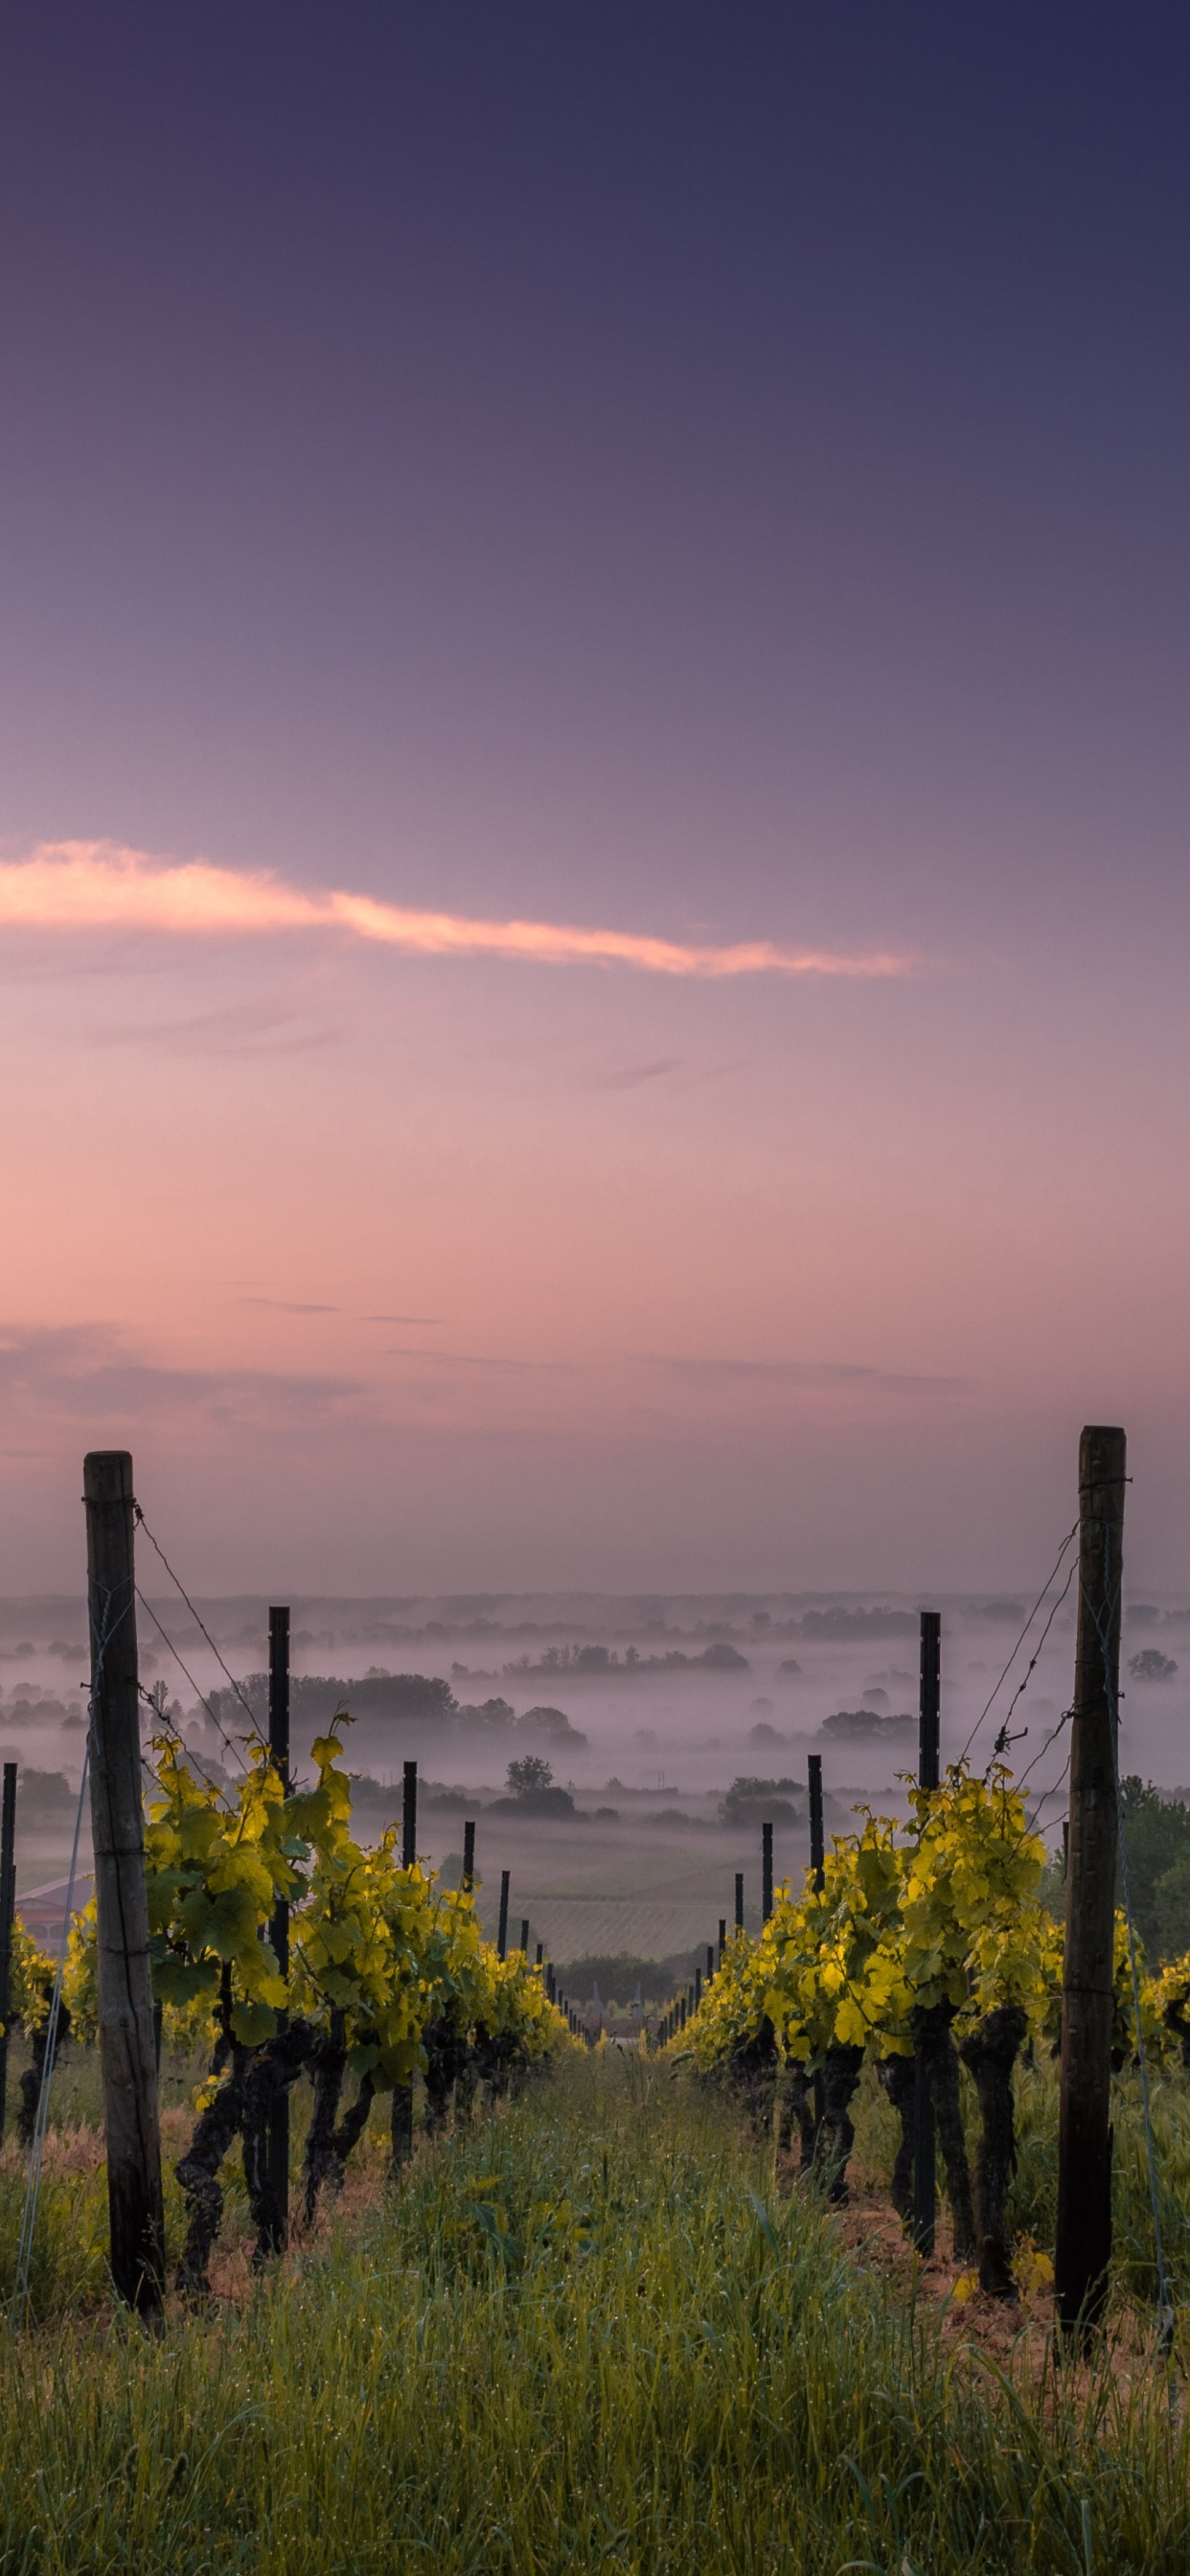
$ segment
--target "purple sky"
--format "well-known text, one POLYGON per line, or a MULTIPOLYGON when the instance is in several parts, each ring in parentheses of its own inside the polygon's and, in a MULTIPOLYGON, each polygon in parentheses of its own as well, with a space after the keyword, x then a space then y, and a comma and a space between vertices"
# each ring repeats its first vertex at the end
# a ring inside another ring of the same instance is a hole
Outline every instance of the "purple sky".
POLYGON ((1123 1419, 1132 1438, 1129 1565, 1146 1584, 1186 1580, 1187 542, 1190 22, 1176 6, 555 6, 94 8, 36 0, 0 28, 0 858, 81 841, 472 920, 573 925, 703 948, 751 942, 906 964, 893 978, 671 978, 616 966, 390 954, 339 934, 1 918, 4 1241, 0 1305, 1 1589, 75 1579, 80 1450, 125 1443, 198 1582, 355 1588, 603 1582, 966 1586, 1037 1581, 1070 1518, 1081 1421, 1123 1419))

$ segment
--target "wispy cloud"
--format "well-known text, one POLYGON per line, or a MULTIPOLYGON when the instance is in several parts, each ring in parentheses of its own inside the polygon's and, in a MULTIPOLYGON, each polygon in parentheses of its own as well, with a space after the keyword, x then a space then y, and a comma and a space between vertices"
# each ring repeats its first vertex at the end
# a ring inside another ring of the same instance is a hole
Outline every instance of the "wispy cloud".
MULTIPOLYGON (((339 1043, 347 1032, 340 1027, 312 1025, 296 1010, 251 1002, 194 1014, 154 1020, 136 1017, 115 1027, 94 1027, 89 1033, 90 1044, 100 1047, 146 1046, 174 1055, 256 1056, 307 1052, 339 1043)), ((0 922, 6 918, 0 889, 0 922)))
POLYGON ((625 1090, 638 1088, 665 1077, 679 1069, 679 1058, 662 1059, 608 1071, 592 1077, 590 1088, 609 1090, 625 1090))
POLYGON ((331 1410, 362 1392, 359 1380, 268 1370, 163 1366, 145 1357, 111 1326, 85 1324, 61 1327, 0 1326, 0 1403, 33 1408, 38 1415, 97 1420, 197 1408, 223 1421, 252 1423, 331 1410))
POLYGON ((414 956, 493 956, 554 965, 598 963, 676 977, 720 978, 762 974, 880 979, 911 973, 913 959, 888 951, 845 953, 758 941, 722 946, 681 943, 634 933, 519 920, 492 921, 407 909, 342 889, 312 890, 292 885, 270 871, 239 872, 200 860, 178 861, 104 842, 40 843, 25 859, 0 861, 0 925, 50 931, 133 930, 171 936, 241 938, 288 933, 342 933, 414 956))
POLYGON ((839 1363, 643 1353, 634 1355, 639 1364, 702 1383, 748 1381, 810 1389, 854 1389, 860 1393, 912 1395, 953 1392, 966 1382, 950 1376, 890 1372, 864 1363, 839 1363))
POLYGON ((326 1303, 286 1300, 260 1294, 248 1294, 241 1297, 240 1302, 298 1315, 323 1315, 338 1314, 343 1311, 341 1307, 326 1303))

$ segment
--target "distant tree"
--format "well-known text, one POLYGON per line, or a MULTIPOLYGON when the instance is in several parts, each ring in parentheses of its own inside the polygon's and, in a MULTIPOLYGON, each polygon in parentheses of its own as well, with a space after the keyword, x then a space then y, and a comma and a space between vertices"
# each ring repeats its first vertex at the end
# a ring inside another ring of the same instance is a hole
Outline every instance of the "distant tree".
POLYGON ((77 1806, 77 1794, 71 1787, 66 1774, 25 1767, 18 1778, 17 1821, 27 1829, 36 1830, 66 1824, 77 1806))
POLYGON ((1153 1893, 1156 1937, 1153 1947, 1156 1957, 1164 1959, 1180 1957, 1190 1946, 1190 1849, 1156 1881, 1153 1893))
POLYGON ((848 1741, 877 1741, 912 1733, 915 1721, 911 1714, 895 1714, 868 1707, 856 1710, 834 1712, 822 1721, 819 1732, 823 1737, 848 1741))
POLYGON ((796 1791, 798 1784, 788 1776, 779 1779, 739 1775, 731 1784, 720 1805, 720 1820, 727 1825, 754 1824, 758 1819, 783 1824, 796 1822, 796 1810, 788 1793, 796 1791))
POLYGON ((502 1730, 511 1729, 515 1723, 515 1713, 510 1703, 498 1696, 492 1696, 482 1703, 460 1705, 456 1713, 459 1723, 465 1722, 469 1727, 502 1730))
MULTIPOLYGON (((1134 1919, 1151 1959, 1174 1955, 1190 1943, 1190 1807, 1131 1774, 1120 1782, 1121 1830, 1126 1839, 1130 1896, 1134 1919)), ((1122 1879, 1117 1872, 1117 1902, 1122 1902, 1122 1879)))
POLYGON ((1131 1677, 1138 1682, 1160 1682, 1172 1679, 1178 1669, 1176 1660, 1166 1656, 1159 1650, 1153 1647, 1148 1647, 1131 1656, 1128 1661, 1128 1670, 1131 1677))
POLYGON ((506 1775, 508 1788, 513 1795, 520 1798, 530 1797, 543 1790, 549 1789, 553 1783, 552 1765, 541 1755, 529 1754, 509 1762, 506 1775))
POLYGON ((544 1735, 559 1742, 563 1740, 571 1751, 587 1748, 587 1737, 573 1727, 566 1713, 551 1705, 539 1704, 527 1709, 518 1722, 518 1731, 544 1735))

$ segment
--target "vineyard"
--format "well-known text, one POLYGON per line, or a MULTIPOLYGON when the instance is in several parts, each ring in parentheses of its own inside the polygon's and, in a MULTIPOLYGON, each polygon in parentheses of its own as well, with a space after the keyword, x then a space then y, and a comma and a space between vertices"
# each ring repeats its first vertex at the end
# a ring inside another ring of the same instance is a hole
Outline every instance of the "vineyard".
MULTIPOLYGON (((451 2103, 483 2084, 495 2099, 571 2040, 544 1974, 520 1950, 506 1956, 482 1938, 472 1885, 443 1890, 415 1859, 398 1861, 395 1826, 370 1850, 354 1840, 342 1732, 333 1729, 310 1748, 315 1785, 287 1793, 266 1743, 247 1744, 243 1778, 226 1794, 187 1754, 174 1733, 157 1735, 146 1800, 145 1869, 151 1966, 160 2040, 177 2049, 209 2053, 210 2073, 197 2094, 194 2132, 177 2167, 189 2219, 177 2266, 178 2285, 192 2295, 209 2291, 208 2263, 223 2211, 219 2169, 237 2140, 261 2259, 284 2242, 287 2192, 271 2151, 277 2111, 302 2075, 313 2087, 301 2182, 302 2217, 309 2228, 328 2180, 337 2190, 379 2093, 392 2095, 392 2160, 399 2167, 412 2143, 412 2078, 423 2077, 429 2133, 441 2128, 451 2103), (285 1969, 271 1937, 283 1906, 285 1969)), ((48 2038, 93 2042, 99 2029, 95 1898, 70 1929, 62 1978, 18 1922, 13 1934, 11 2006, 22 2020, 40 2077, 48 2038)))
MULTIPOLYGON (((799 1896, 782 1887, 758 1939, 736 1930, 704 1992, 682 2000, 662 2032, 670 2054, 740 2093, 760 2130, 775 2119, 778 2145, 787 2149, 796 2133, 800 2162, 837 2202, 845 2199, 854 2131, 850 2111, 865 2063, 872 2066, 900 2124, 900 2141, 890 2183, 898 2215, 910 2221, 918 2066, 927 2068, 950 2207, 954 2253, 973 2270, 964 2285, 1006 2301, 1016 2297, 1007 2195, 1016 2161, 1013 2079, 1019 2061, 1054 2060, 1061 2044, 1063 1932, 1042 1892, 1048 1866, 1045 1845, 1029 1828, 1023 1798, 1003 1764, 995 1762, 984 1776, 956 1764, 937 1790, 912 1789, 910 1831, 871 1814, 851 1836, 838 1837, 799 1896), (969 2072, 978 2106, 978 2150, 971 2173, 959 2069, 969 2072)), ((1151 1976, 1121 1909, 1115 1918, 1113 2066, 1190 2067, 1190 1953, 1151 1976)))
MULTIPOLYGON (((938 1613, 922 1613, 922 1740, 903 1816, 857 1807, 855 1828, 824 1843, 821 1757, 810 1756, 811 1853, 803 1885, 772 1883, 772 1822, 762 1823, 761 1930, 744 1929, 743 1886, 689 1987, 621 2049, 595 2045, 541 1952, 508 1943, 508 1872, 492 1942, 478 1916, 473 1822, 454 1886, 417 1857, 417 1764, 405 1762, 402 1818, 368 1843, 355 1828, 344 1708, 290 1776, 287 1611, 271 1612, 269 1717, 223 1745, 234 1770, 201 1760, 138 1680, 131 1618, 131 1461, 89 1459, 96 1529, 117 1570, 94 1580, 90 1763, 96 1891, 54 1959, 11 1916, 15 1766, 6 1766, 0 1913, 9 1929, 7 2004, 29 2046, 20 2082, 23 2147, 0 2154, 0 2265, 8 2291, 0 2445, 0 2566, 19 2575, 349 2572, 428 2562, 451 2571, 726 2569, 797 2576, 1095 2576, 1180 2576, 1190 2558, 1190 2430, 1181 2400, 1190 2263, 1190 1956, 1148 1970, 1131 1909, 1084 1831, 1075 1739, 1068 1868, 1048 1856, 1000 1736, 989 1764, 938 1766, 938 1613), (1095 1906, 1104 1932, 1106 2229, 1067 2321, 1060 2265, 1073 2044, 1071 1954, 1095 1906), (939 2170, 950 2222, 934 2243, 939 2170)), ((1095 1524, 1086 1592, 1079 1727, 1116 1714, 1095 1524)))

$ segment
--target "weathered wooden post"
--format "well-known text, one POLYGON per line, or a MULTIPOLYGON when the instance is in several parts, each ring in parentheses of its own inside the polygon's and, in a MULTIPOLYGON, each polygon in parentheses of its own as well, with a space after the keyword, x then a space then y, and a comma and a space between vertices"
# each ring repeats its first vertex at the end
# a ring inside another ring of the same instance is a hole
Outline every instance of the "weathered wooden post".
POLYGON ((402 1842, 402 1869, 414 1868, 416 1860, 417 1828, 417 1761, 405 1760, 403 1767, 402 1842))
MULTIPOLYGON (((269 1607, 269 1757, 286 1798, 290 1791, 290 1612, 287 1606, 269 1607)), ((267 2154, 269 2213, 266 2225, 274 2252, 283 2250, 288 2234, 289 2190, 290 2107, 288 2090, 280 2088, 268 2109, 267 2154)), ((274 1906, 270 1927, 271 1944, 282 1976, 289 1979, 289 1904, 280 1898, 274 1906)), ((287 2015, 279 2016, 283 2028, 287 2015)))
MULTIPOLYGON (((393 2087, 391 2125, 391 2170, 394 2178, 412 2154, 414 2129, 412 2080, 396 2081, 393 2087)), ((417 1827, 417 1762, 406 1760, 403 1766, 401 1867, 411 1869, 416 1861, 417 1827)))
POLYGON ((475 1869, 475 1821, 469 1820, 464 1822, 464 1850, 463 1857, 462 1888, 469 1893, 474 1890, 475 1869))
MULTIPOLYGON (((915 2072, 914 2107, 914 2167, 912 2233, 917 2250, 927 2258, 933 2256, 936 2230, 936 2158, 934 2109, 929 2063, 925 2051, 919 2042, 915 2072)), ((938 1789, 940 1773, 940 1613, 923 1610, 920 1616, 919 1704, 919 1787, 930 1792, 938 1789)))
POLYGON ((97 1923, 98 2030, 103 2084, 112 2278, 117 2295, 144 2313, 161 2307, 164 2279, 164 2226, 144 1849, 133 1550, 134 1493, 131 1455, 124 1452, 89 1452, 84 1463, 91 1662, 90 1784, 97 1923))
POLYGON ((727 1930, 726 1918, 719 1918, 718 1927, 718 1964, 722 1966, 726 1946, 727 1930))
POLYGON ((501 1882, 498 1927, 497 1950, 498 1958, 502 1961, 506 1958, 510 1881, 510 1871, 506 1869, 501 1872, 501 1882))
POLYGON ((810 1845, 810 1868, 814 1892, 821 1892, 825 1883, 825 1856, 822 1759, 820 1754, 811 1753, 808 1757, 809 1819, 810 1845))
POLYGON ((1071 1744, 1062 2026, 1055 2299, 1060 2338, 1085 2340, 1102 2320, 1112 2242, 1110 2101, 1115 1883, 1118 1831, 1115 1730, 1117 1726, 1126 1442, 1122 1428, 1089 1426, 1082 1432, 1079 1461, 1079 1589, 1071 1744))
POLYGON ((11 1970, 12 1932, 15 1908, 15 1804, 18 1766, 14 1761, 3 1765, 3 1790, 0 1808, 0 2143, 4 2135, 6 2119, 8 2046, 11 2003, 11 1970))
POLYGON ((767 1924, 773 1912, 773 1824, 765 1820, 762 1824, 762 1923, 767 1924))
POLYGON ((706 1944, 706 1983, 711 1984, 715 1973, 715 1946, 711 1943, 706 1944))
POLYGON ((744 1920, 744 1874, 740 1872, 735 1874, 735 1928, 737 1932, 743 1930, 744 1920))
MULTIPOLYGON (((820 1754, 810 1753, 808 1758, 809 1827, 810 1837, 810 1868, 813 1890, 820 1894, 825 1886, 825 1850, 822 1759, 820 1754)), ((821 2128, 825 2103, 825 2089, 821 2070, 812 2078, 813 2124, 815 2136, 821 2128)))
POLYGON ((543 1965, 544 1953, 544 1946, 543 1942, 538 1942, 536 1946, 535 1957, 535 1965, 537 1969, 541 1969, 543 1965))
POLYGON ((519 1948, 527 1963, 529 1950, 530 1934, 530 1923, 528 1919, 523 1919, 521 1924, 519 1948))

